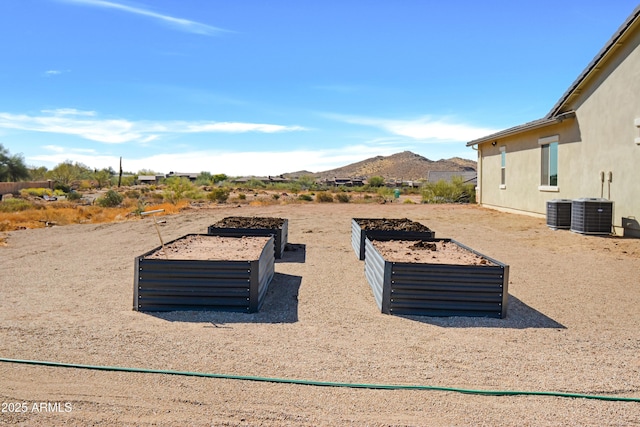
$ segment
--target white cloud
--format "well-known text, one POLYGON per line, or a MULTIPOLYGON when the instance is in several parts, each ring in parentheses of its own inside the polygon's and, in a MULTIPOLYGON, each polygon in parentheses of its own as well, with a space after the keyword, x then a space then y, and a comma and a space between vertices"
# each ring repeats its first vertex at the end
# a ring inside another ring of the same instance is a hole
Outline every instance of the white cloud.
POLYGON ((45 110, 41 110, 41 112, 51 114, 57 116, 69 116, 67 115, 76 116, 95 116, 97 112, 93 111, 86 111, 70 108, 59 108, 61 109, 45 110))
POLYGON ((218 132, 233 133, 254 132, 273 133, 287 131, 297 131, 306 130, 305 128, 298 126, 287 126, 267 124, 246 123, 236 122, 216 122, 218 123, 185 124, 185 128, 190 132, 200 133, 203 132, 218 132))
POLYGON ((63 153, 65 150, 65 148, 60 146, 52 145, 48 145, 41 147, 46 150, 51 151, 58 153, 63 153))
POLYGON ((394 135, 410 138, 417 141, 426 142, 466 142, 495 132, 498 130, 475 126, 455 121, 449 118, 433 118, 429 116, 422 117, 414 120, 404 120, 364 117, 332 114, 328 114, 324 116, 348 123, 374 127, 384 130, 394 135))
POLYGON ((48 77, 61 74, 63 72, 59 70, 48 70, 43 74, 48 77))
POLYGON ((60 134, 74 135, 88 140, 112 144, 117 144, 130 142, 147 143, 156 139, 165 134, 196 133, 240 133, 249 132, 268 133, 302 131, 307 129, 300 126, 291 126, 271 124, 238 122, 176 121, 159 122, 149 121, 132 121, 124 119, 100 119, 95 112, 65 108, 67 109, 43 110, 40 115, 32 115, 5 113, 0 112, 0 128, 60 134))
POLYGON ((149 17, 183 31, 204 35, 212 35, 223 32, 228 32, 230 31, 193 21, 162 14, 138 7, 134 7, 110 1, 100 0, 61 0, 70 3, 75 3, 90 6, 106 8, 120 10, 129 13, 149 17))

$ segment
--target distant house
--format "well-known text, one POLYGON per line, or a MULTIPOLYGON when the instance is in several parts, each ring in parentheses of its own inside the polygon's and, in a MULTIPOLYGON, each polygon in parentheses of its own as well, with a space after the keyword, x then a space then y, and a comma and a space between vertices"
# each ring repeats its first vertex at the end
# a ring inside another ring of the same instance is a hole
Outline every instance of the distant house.
POLYGON ((187 178, 192 182, 196 180, 200 174, 198 173, 187 173, 173 172, 173 171, 166 175, 166 178, 177 177, 183 177, 187 178))
POLYGON ((333 186, 337 187, 341 186, 350 187, 359 186, 363 186, 365 182, 364 178, 355 178, 345 177, 341 178, 335 177, 334 178, 326 179, 320 183, 329 186, 333 186))
POLYGON ((251 181, 259 181, 266 184, 285 183, 292 182, 288 179, 281 176, 250 176, 238 177, 230 179, 231 182, 238 184, 245 184, 251 181))
POLYGON ((163 177, 164 179, 164 175, 139 175, 137 181, 141 184, 157 184, 163 177))
POLYGON ((464 183, 471 183, 475 185, 477 184, 477 171, 429 171, 427 181, 434 183, 442 180, 446 182, 452 182, 452 179, 457 176, 462 178, 464 183))
POLYGON ((467 146, 476 148, 478 153, 478 184, 477 201, 484 206, 543 216, 546 212, 546 202, 551 199, 606 198, 614 202, 614 228, 617 233, 631 226, 633 222, 622 218, 640 218, 640 196, 638 191, 640 178, 640 5, 634 11, 562 96, 545 117, 468 142, 467 146))
POLYGON ((418 181, 413 180, 391 179, 387 179, 389 180, 385 180, 384 185, 387 187, 391 188, 404 187, 408 187, 415 188, 420 187, 421 183, 422 180, 418 181))

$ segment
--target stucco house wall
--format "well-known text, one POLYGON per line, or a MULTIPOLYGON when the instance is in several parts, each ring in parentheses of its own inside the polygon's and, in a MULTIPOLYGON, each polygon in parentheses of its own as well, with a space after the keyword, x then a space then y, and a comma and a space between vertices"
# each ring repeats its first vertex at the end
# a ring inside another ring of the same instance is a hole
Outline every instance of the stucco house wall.
POLYGON ((640 24, 638 9, 632 15, 623 36, 611 43, 600 58, 595 60, 546 118, 500 132, 468 143, 478 149, 479 187, 478 202, 486 206, 543 216, 546 212, 546 201, 558 198, 573 199, 585 197, 604 197, 614 201, 614 226, 620 226, 622 217, 640 217, 640 126, 640 49, 640 24), (541 173, 542 151, 539 139, 558 135, 558 183, 556 188, 541 187, 541 173), (501 186, 501 150, 506 151, 505 185, 501 186), (601 172, 606 180, 601 182, 601 172), (609 173, 613 180, 608 183, 609 173))

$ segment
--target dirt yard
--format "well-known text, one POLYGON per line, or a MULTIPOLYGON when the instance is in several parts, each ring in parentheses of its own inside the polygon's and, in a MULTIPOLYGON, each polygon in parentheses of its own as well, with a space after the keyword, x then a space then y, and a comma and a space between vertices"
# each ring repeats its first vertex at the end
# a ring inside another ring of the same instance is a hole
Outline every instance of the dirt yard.
MULTIPOLYGON (((144 313, 133 311, 134 258, 160 245, 151 218, 103 225, 89 224, 10 232, 4 235, 6 244, 0 247, 0 358, 344 383, 419 385, 476 390, 557 392, 640 398, 640 240, 589 236, 547 229, 544 220, 468 206, 327 204, 201 209, 167 217, 161 231, 165 242, 192 233, 206 233, 208 226, 227 216, 266 216, 287 218, 291 247, 276 264, 276 273, 261 311, 254 314, 211 312, 144 313), (364 266, 351 247, 351 218, 383 218, 408 218, 428 226, 441 238, 451 238, 510 266, 509 306, 506 319, 407 317, 381 315, 364 275, 364 266)), ((640 424, 640 403, 579 398, 518 395, 492 396, 433 390, 394 390, 307 385, 0 363, 0 425, 275 426, 623 426, 640 424)))

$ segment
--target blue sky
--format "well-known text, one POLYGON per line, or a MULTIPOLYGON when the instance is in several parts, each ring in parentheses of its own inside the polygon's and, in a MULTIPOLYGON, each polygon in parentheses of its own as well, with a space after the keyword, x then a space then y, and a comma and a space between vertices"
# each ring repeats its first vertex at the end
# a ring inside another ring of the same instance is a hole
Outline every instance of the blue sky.
POLYGON ((0 4, 0 143, 13 154, 22 154, 28 165, 52 167, 68 159, 95 168, 112 167, 117 170, 120 156, 126 171, 149 169, 165 173, 206 171, 231 175, 273 175, 301 170, 322 171, 371 157, 409 150, 434 160, 457 156, 476 160, 476 153, 464 144, 470 140, 544 116, 638 4, 630 0, 511 1, 363 0, 237 0, 2 0, 0 4))

